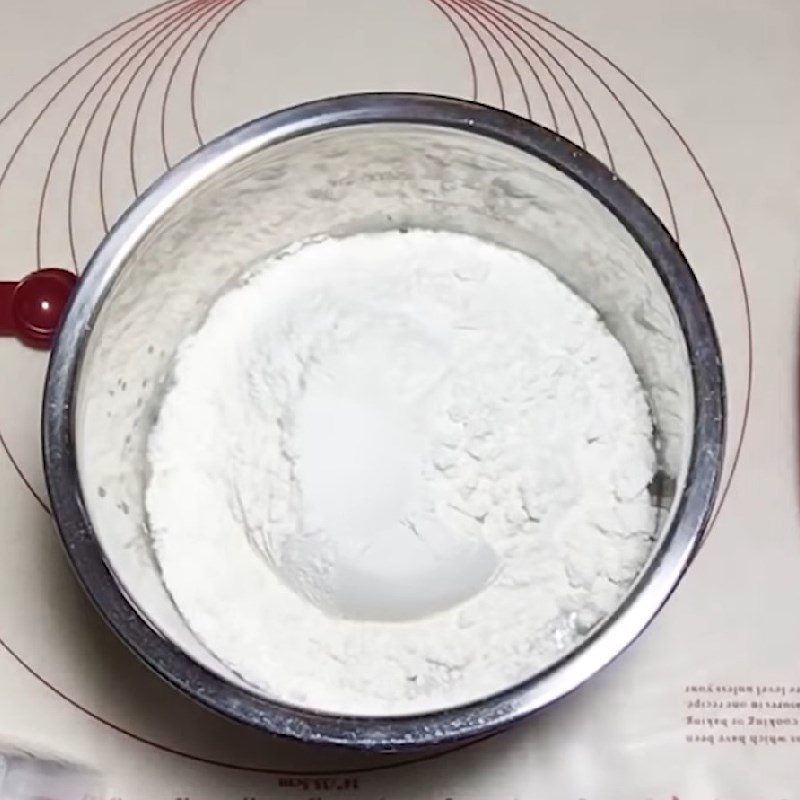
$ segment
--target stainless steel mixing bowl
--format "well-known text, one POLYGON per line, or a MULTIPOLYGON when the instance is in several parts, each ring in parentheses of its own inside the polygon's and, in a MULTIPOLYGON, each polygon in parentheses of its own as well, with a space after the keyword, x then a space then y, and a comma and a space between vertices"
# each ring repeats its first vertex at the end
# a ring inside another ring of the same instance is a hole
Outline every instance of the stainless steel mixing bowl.
POLYGON ((720 354, 708 310, 685 257, 651 211, 627 186, 587 153, 551 132, 509 114, 464 101, 421 95, 374 94, 317 101, 246 124, 199 151, 163 177, 128 211, 97 250, 73 298, 52 356, 43 407, 44 463, 55 519, 77 574, 113 630, 158 674, 198 701, 230 717, 283 736, 376 750, 417 748, 487 735, 564 696, 613 659, 642 631, 671 593, 698 547, 710 515, 721 468, 724 430, 724 390, 720 354), (594 630, 585 643, 548 670, 473 705, 420 716, 388 718, 341 718, 281 704, 252 690, 208 653, 190 632, 165 591, 151 553, 143 504, 146 470, 144 446, 177 344, 199 325, 213 300, 254 262, 294 241, 318 234, 334 234, 413 227, 467 232, 532 254, 593 305, 630 355, 650 399, 660 466, 649 493, 659 510, 659 532, 653 555, 617 612, 594 630))

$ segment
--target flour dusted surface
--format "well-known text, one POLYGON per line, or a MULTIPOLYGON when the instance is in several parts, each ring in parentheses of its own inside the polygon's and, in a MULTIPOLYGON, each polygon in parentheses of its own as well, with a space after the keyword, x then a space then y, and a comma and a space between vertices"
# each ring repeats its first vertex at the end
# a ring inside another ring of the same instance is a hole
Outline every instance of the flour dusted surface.
POLYGON ((459 233, 399 231, 309 242, 266 262, 216 302, 203 326, 179 347, 171 383, 149 442, 146 505, 164 583, 192 630, 207 647, 247 681, 276 699, 333 713, 363 715, 407 714, 460 705, 508 687, 549 665, 615 609, 649 554, 656 522, 648 491, 655 463, 648 406, 628 357, 592 309, 545 268, 526 256, 459 233))

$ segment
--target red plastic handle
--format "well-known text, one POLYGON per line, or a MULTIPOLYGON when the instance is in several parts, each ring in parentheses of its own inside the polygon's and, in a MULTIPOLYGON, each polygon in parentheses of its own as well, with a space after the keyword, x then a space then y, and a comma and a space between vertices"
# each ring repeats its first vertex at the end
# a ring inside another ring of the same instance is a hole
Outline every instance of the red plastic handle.
POLYGON ((65 270, 52 268, 39 270, 30 274, 18 282, 0 282, 0 336, 14 336, 28 346, 45 350, 51 345, 63 313, 77 281, 77 276, 65 270))

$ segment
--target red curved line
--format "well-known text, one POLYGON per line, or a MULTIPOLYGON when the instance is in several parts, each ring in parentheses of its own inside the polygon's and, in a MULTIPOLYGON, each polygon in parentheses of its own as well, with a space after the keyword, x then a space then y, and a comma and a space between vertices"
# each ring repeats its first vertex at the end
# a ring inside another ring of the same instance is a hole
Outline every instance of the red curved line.
MULTIPOLYGON (((78 168, 82 153, 90 130, 98 114, 106 99, 131 62, 129 62, 111 81, 100 96, 85 126, 77 147, 70 178, 67 209, 69 244, 73 261, 77 262, 74 226, 74 198, 78 168)), ((123 87, 115 105, 106 134, 107 137, 123 102, 134 82, 152 56, 158 52, 158 48, 179 28, 183 21, 171 23, 166 33, 145 56, 133 71, 123 87)), ((102 177, 105 164, 105 150, 101 153, 100 174, 101 189, 102 189, 102 177)), ((105 223, 104 197, 101 191, 101 215, 105 223)), ((193 13, 188 14, 190 25, 195 21, 193 13)), ((107 138, 102 142, 105 148, 107 138)))
MULTIPOLYGON (((113 127, 126 96, 136 78, 149 59, 158 49, 159 44, 145 58, 129 78, 112 111, 102 144, 101 149, 99 176, 99 191, 101 218, 103 229, 106 234, 109 230, 108 215, 104 188, 107 154, 113 127)), ((156 73, 161 63, 161 59, 154 69, 156 73)), ((170 52, 172 45, 165 52, 170 52)))
POLYGON ((235 0, 234 4, 218 21, 211 31, 198 54, 192 74, 190 94, 190 108, 191 118, 195 134, 199 145, 204 145, 205 143, 199 128, 196 99, 197 95, 197 85, 201 66, 211 43, 223 25, 227 20, 246 0, 235 0))
MULTIPOLYGON (((144 49, 152 43, 163 30, 163 28, 143 44, 114 76, 101 94, 85 126, 76 151, 69 183, 69 192, 67 202, 67 224, 69 236, 69 245, 73 263, 77 266, 77 252, 75 244, 74 215, 75 187, 81 155, 91 128, 100 110, 111 91, 127 69, 144 49)), ((100 210, 106 234, 105 199, 103 189, 103 175, 108 138, 117 115, 128 92, 139 74, 150 59, 164 42, 181 24, 188 17, 191 22, 194 18, 194 9, 191 5, 183 8, 164 24, 167 32, 144 57, 125 84, 114 108, 103 144, 100 163, 100 210)), ((117 61, 112 61, 105 75, 117 61)))
POLYGON ((590 115, 598 128, 606 149, 609 165, 613 168, 613 160, 608 142, 593 109, 585 96, 557 57, 533 35, 529 34, 531 41, 525 38, 526 31, 517 24, 515 20, 478 0, 475 0, 475 5, 479 6, 488 14, 505 27, 509 35, 515 37, 536 59, 542 66, 556 86, 566 105, 576 129, 580 145, 586 148, 586 139, 582 124, 570 97, 564 86, 547 61, 539 52, 534 45, 538 45, 549 57, 572 84, 588 109, 590 115))
POLYGON ((476 64, 470 47, 463 33, 446 8, 436 0, 429 0, 445 18, 454 30, 459 38, 467 57, 471 75, 472 87, 472 100, 477 102, 478 92, 478 78, 476 64))
MULTIPOLYGON (((560 131, 558 119, 549 93, 538 71, 513 36, 509 35, 508 30, 499 24, 496 18, 486 11, 480 2, 473 3, 468 0, 465 5, 470 8, 474 19, 476 15, 483 20, 483 28, 493 30, 507 41, 526 65, 537 84, 547 107, 554 131, 559 133, 560 131)), ((527 117, 532 118, 531 109, 525 96, 526 105, 528 112, 527 117)), ((522 79, 516 69, 514 69, 515 75, 522 86, 522 79)))
MULTIPOLYGON (((161 145, 165 168, 170 169, 172 165, 168 154, 166 138, 166 119, 169 99, 175 79, 186 55, 196 40, 209 26, 217 12, 211 15, 189 39, 180 52, 170 71, 162 99, 160 121, 160 129, 161 145)), ((220 7, 224 8, 229 4, 230 0, 226 0, 226 2, 220 7)))
MULTIPOLYGON (((525 83, 514 61, 505 46, 495 33, 495 31, 475 9, 468 2, 461 5, 464 12, 494 43, 510 67, 522 92, 527 117, 532 118, 533 114, 525 83)), ((549 102, 549 97, 547 97, 548 105, 552 114, 552 118, 553 124, 557 126, 552 106, 549 102)), ((514 42, 510 43, 516 47, 514 42)), ((540 87, 543 88, 539 80, 540 87)))
MULTIPOLYGON (((92 93, 111 71, 112 67, 118 63, 125 55, 150 34, 154 31, 159 31, 176 19, 192 13, 195 7, 194 0, 184 5, 180 10, 162 20, 136 39, 111 61, 83 96, 79 104, 69 118, 58 140, 47 169, 40 198, 36 235, 36 259, 38 267, 42 267, 42 233, 44 209, 54 167, 64 142, 75 120, 92 93)), ((113 79, 112 86, 127 67, 150 42, 154 36, 140 46, 113 79)), ((73 271, 77 272, 77 260, 73 254, 73 271)))
POLYGON ((47 514, 51 514, 48 506, 36 491, 24 473, 12 454, 2 433, 0 431, 0 445, 8 458, 13 468, 25 486, 36 501, 47 514))
MULTIPOLYGON (((162 7, 155 7, 159 9, 137 23, 103 47, 64 81, 46 103, 23 133, 0 174, 0 188, 2 187, 23 146, 38 123, 53 104, 74 81, 93 63, 113 46, 133 32, 154 19, 168 15, 168 11, 162 7)), ((176 5, 185 5, 190 3, 194 0, 178 0, 169 4, 170 8, 176 5)))
POLYGON ((598 57, 626 81, 642 97, 667 125, 679 141, 695 166, 711 195, 720 216, 736 262, 746 316, 747 348, 748 359, 746 395, 739 440, 735 449, 731 464, 731 471, 727 482, 721 491, 717 509, 712 518, 710 526, 715 523, 731 487, 734 474, 739 464, 750 415, 752 388, 754 376, 754 350, 752 328, 751 304, 741 256, 732 228, 719 196, 706 171, 686 139, 673 122, 649 94, 628 74, 588 42, 541 14, 537 15, 581 44, 598 57))
POLYGON ((172 5, 184 0, 165 0, 124 20, 101 33, 67 56, 53 67, 15 101, 0 118, 0 126, 16 111, 18 107, 60 69, 92 46, 131 22, 166 6, 172 5))
POLYGON ((506 109, 505 92, 497 64, 491 49, 472 24, 469 19, 462 11, 460 0, 439 0, 442 2, 455 13, 471 32, 483 49, 487 57, 494 74, 500 97, 500 105, 502 109, 506 109))
POLYGON ((388 764, 342 770, 314 771, 292 770, 281 770, 238 765, 199 756, 168 746, 134 733, 106 719, 82 704, 74 700, 30 667, 1 637, 0 646, 18 666, 72 708, 84 714, 99 724, 139 743, 169 754, 191 761, 221 768, 236 772, 247 772, 266 775, 318 777, 344 775, 355 775, 376 772, 383 772, 433 760, 458 752, 486 741, 500 734, 494 733, 476 740, 457 745, 443 752, 435 752, 388 764))
POLYGON ((135 110, 129 145, 129 166, 134 195, 138 196, 140 191, 136 172, 135 156, 136 142, 142 108, 147 94, 156 74, 170 53, 181 40, 198 22, 203 24, 196 33, 200 31, 219 10, 229 4, 232 0, 216 0, 213 3, 209 3, 207 8, 191 21, 189 26, 179 36, 164 52, 145 83, 135 110))
MULTIPOLYGON (((141 70, 157 51, 163 40, 143 60, 131 76, 119 97, 112 112, 104 137, 101 149, 99 180, 99 190, 102 225, 105 233, 109 231, 109 225, 104 186, 107 156, 114 124, 122 107, 124 100, 141 70)), ((179 34, 177 38, 168 46, 152 71, 145 86, 144 95, 164 60, 188 30, 179 34)), ((143 100, 143 95, 137 105, 137 117, 140 111, 143 100)), ((189 23, 189 29, 198 20, 192 16, 189 23)))
POLYGON ((499 6, 523 19, 547 35, 576 58, 603 87, 614 100, 633 128, 645 149, 654 168, 667 204, 673 235, 679 242, 679 230, 675 211, 670 192, 659 163, 651 147, 638 123, 614 90, 597 70, 573 48, 567 43, 545 27, 531 18, 533 12, 513 0, 483 0, 497 6, 499 6))
MULTIPOLYGON (((616 172, 615 164, 609 141, 591 102, 563 63, 547 45, 533 33, 519 24, 516 19, 494 8, 494 12, 503 18, 506 22, 514 28, 520 38, 525 40, 533 52, 537 52, 537 47, 545 53, 565 77, 581 100, 588 112, 601 139, 606 155, 608 166, 616 172)), ((583 134, 583 130, 574 108, 565 92, 565 96, 579 131, 583 134)), ((486 4, 485 0, 477 0, 487 8, 491 7, 486 4)), ((587 144, 583 138, 582 144, 587 144)))

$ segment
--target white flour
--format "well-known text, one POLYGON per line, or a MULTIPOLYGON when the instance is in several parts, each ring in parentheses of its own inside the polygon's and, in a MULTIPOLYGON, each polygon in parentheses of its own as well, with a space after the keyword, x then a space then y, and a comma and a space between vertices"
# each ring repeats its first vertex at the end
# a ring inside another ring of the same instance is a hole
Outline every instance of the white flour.
POLYGON ((538 262, 465 235, 411 231, 328 239, 294 248, 260 267, 246 284, 223 294, 198 332, 183 343, 149 446, 150 478, 145 499, 164 582, 190 627, 212 652, 249 682, 277 699, 342 714, 404 714, 463 704, 509 686, 553 662, 615 608, 649 554, 655 521, 647 488, 655 469, 650 416, 638 379, 625 353, 591 309, 538 262))

